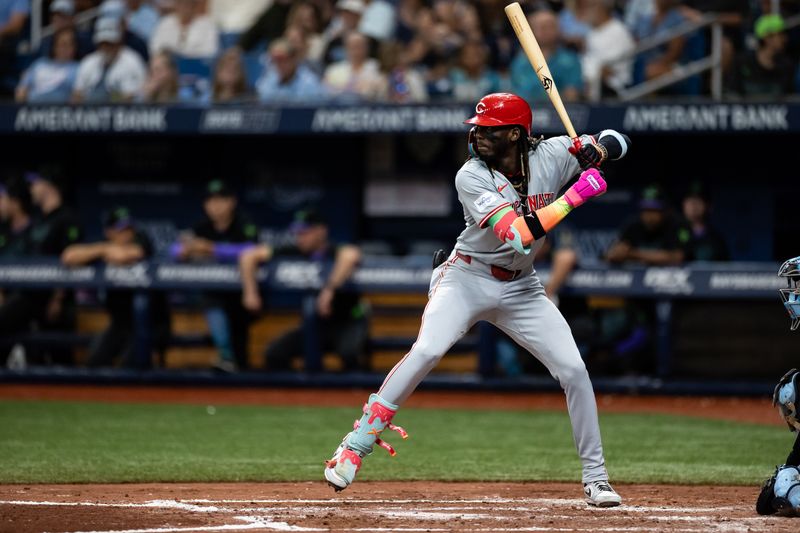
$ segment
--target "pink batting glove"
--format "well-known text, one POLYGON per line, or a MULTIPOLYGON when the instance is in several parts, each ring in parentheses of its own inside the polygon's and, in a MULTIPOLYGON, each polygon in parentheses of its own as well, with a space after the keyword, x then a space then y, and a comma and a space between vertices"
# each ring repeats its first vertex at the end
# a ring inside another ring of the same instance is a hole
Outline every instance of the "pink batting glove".
POLYGON ((569 205, 574 208, 580 206, 590 198, 602 195, 607 191, 607 185, 602 174, 597 168, 591 168, 582 172, 577 182, 568 189, 564 196, 569 205))

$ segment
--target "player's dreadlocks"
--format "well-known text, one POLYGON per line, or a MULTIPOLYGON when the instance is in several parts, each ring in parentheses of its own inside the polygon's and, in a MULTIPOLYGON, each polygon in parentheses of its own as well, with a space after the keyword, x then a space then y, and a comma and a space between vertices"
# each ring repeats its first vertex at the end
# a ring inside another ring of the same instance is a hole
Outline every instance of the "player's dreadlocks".
POLYGON ((543 136, 536 138, 528 136, 523 128, 518 126, 519 137, 517 141, 517 146, 520 158, 520 165, 522 177, 518 184, 512 181, 512 184, 520 196, 527 196, 527 186, 530 174, 529 157, 529 152, 534 151, 542 140, 543 136))

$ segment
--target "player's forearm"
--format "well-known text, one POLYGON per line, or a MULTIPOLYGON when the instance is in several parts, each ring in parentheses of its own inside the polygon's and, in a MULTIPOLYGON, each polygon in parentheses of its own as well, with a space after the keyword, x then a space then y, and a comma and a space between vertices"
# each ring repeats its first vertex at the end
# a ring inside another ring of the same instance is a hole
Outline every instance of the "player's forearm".
POLYGON ((93 244, 78 244, 67 247, 62 254, 61 259, 62 263, 68 266, 77 266, 87 264, 102 258, 105 253, 106 247, 106 243, 95 243, 93 244))
POLYGON ((258 291, 257 274, 257 268, 260 263, 268 260, 271 256, 271 249, 263 245, 249 248, 240 254, 239 259, 239 267, 240 275, 243 291, 252 293, 258 291))
POLYGON ((518 252, 527 255, 530 251, 530 246, 535 240, 543 238, 546 234, 561 222, 573 209, 581 205, 590 198, 604 193, 606 189, 606 184, 598 170, 590 169, 583 172, 578 180, 565 194, 549 205, 525 216, 519 216, 509 207, 504 208, 490 218, 490 223, 497 237, 511 246, 518 252))

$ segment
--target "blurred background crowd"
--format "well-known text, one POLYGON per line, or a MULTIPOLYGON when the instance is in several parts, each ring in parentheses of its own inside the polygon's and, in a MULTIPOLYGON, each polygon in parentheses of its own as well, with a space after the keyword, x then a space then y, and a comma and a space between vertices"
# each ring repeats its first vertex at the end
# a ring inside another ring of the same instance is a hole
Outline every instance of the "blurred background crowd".
MULTIPOLYGON (((535 102, 546 98, 504 15, 505 0, 42 0, 1 0, 0 5, 0 78, 6 97, 22 102, 127 102, 208 104, 259 101, 272 104, 364 101, 406 103, 438 101, 474 102, 486 93, 508 90, 535 102)), ((713 54, 719 61, 724 96, 778 98, 798 93, 800 44, 797 16, 800 3, 791 0, 528 0, 522 2, 563 98, 568 101, 617 97, 620 92, 645 82, 664 79, 713 54)), ((685 76, 653 93, 659 95, 710 95, 714 83, 707 71, 685 76)))

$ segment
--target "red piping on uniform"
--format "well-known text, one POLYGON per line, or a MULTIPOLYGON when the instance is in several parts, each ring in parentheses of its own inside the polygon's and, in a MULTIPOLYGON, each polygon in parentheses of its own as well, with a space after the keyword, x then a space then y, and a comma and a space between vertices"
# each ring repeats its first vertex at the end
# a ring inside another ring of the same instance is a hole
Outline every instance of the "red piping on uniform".
MULTIPOLYGON (((439 279, 434 287, 428 302, 427 302, 422 314, 420 327, 417 338, 418 340, 424 325, 425 316, 428 306, 433 298, 442 280, 447 269, 453 264, 460 254, 456 251, 456 255, 446 263, 440 274, 439 279)), ((395 372, 405 361, 411 353, 418 342, 416 340, 411 348, 395 366, 386 377, 378 391, 377 394, 380 395, 385 385, 395 372)))
POLYGON ((490 218, 500 210, 506 207, 510 207, 512 205, 511 204, 507 202, 499 206, 494 209, 482 219, 479 225, 480 228, 484 228, 485 226, 486 221, 490 218))

